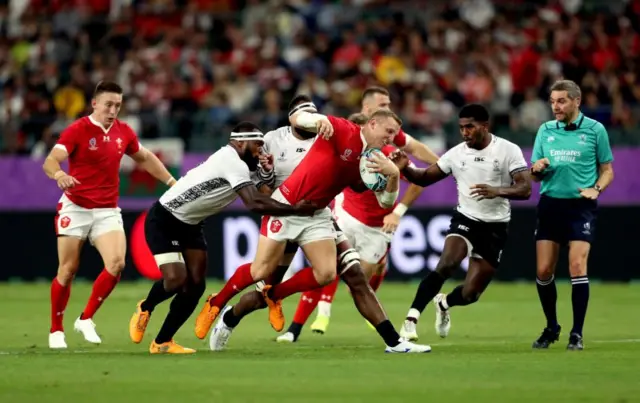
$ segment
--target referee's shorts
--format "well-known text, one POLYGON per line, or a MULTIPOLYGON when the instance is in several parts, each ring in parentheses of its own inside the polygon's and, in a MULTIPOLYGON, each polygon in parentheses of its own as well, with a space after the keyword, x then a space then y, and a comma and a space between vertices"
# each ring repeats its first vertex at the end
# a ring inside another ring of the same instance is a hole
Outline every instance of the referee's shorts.
POLYGON ((549 240, 564 245, 571 241, 584 241, 592 244, 594 239, 597 214, 597 201, 583 198, 569 199, 560 199, 541 195, 537 208, 537 223, 535 236, 536 240, 549 240))

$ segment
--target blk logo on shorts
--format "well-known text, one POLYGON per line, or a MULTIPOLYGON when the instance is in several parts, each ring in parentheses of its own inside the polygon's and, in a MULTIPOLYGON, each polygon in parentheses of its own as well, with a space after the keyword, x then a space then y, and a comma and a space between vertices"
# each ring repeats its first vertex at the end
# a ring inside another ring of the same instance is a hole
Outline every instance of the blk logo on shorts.
POLYGON ((60 224, 62 228, 66 228, 70 225, 71 219, 67 216, 65 216, 60 219, 60 224))
POLYGON ((282 226, 282 222, 279 220, 273 220, 270 225, 270 229, 272 233, 277 233, 281 230, 282 226))

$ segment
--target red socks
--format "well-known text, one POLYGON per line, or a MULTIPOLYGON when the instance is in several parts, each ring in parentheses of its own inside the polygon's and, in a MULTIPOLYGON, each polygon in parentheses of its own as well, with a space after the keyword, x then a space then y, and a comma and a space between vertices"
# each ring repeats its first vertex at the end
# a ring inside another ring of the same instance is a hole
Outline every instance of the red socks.
POLYGON ((113 290, 117 284, 120 278, 120 275, 114 276, 105 269, 103 270, 94 282, 92 292, 85 308, 79 319, 85 320, 92 318, 105 300, 113 290))
POLYGON ((307 291, 303 293, 297 307, 295 314, 293 318, 293 322, 301 325, 305 324, 308 319, 315 309, 320 299, 321 294, 323 289, 318 288, 313 290, 307 291))
POLYGON ((337 290, 340 279, 339 277, 336 277, 336 279, 330 283, 324 286, 321 290, 321 295, 320 300, 326 302, 331 303, 335 294, 337 290))
POLYGON ((55 277, 51 286, 50 301, 51 299, 51 325, 50 332, 63 331, 63 317, 70 295, 71 284, 64 286, 62 286, 55 277))
POLYGON ((306 267, 298 272, 288 280, 280 284, 274 286, 271 290, 270 297, 274 300, 281 300, 295 293, 312 290, 320 287, 320 284, 316 280, 313 273, 313 269, 310 267, 306 267))
POLYGON ((250 285, 255 283, 250 271, 251 263, 247 263, 238 267, 233 275, 226 283, 221 291, 217 295, 209 301, 211 306, 216 306, 220 308, 224 307, 232 298, 250 285))

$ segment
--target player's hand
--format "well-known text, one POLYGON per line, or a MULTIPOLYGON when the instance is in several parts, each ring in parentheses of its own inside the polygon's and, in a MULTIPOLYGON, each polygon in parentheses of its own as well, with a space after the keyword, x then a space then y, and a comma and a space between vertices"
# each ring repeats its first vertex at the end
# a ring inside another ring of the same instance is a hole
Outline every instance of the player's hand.
POLYGON ((64 191, 77 185, 81 183, 75 178, 67 174, 65 174, 60 176, 57 180, 57 184, 60 189, 64 191))
POLYGON ((274 159, 272 154, 260 154, 259 156, 259 160, 260 164, 264 170, 264 171, 269 172, 273 170, 274 166, 274 159))
POLYGON ((394 233, 396 230, 400 222, 401 217, 398 215, 392 212, 384 217, 382 231, 385 233, 394 233))
POLYGON ((538 160, 534 163, 532 168, 533 172, 537 172, 538 173, 543 172, 546 168, 550 166, 550 162, 548 158, 543 158, 538 160))
POLYGON ((591 188, 584 189, 582 188, 577 189, 579 190, 581 197, 588 199, 595 200, 599 197, 600 193, 596 190, 597 189, 591 188))
POLYGON ((404 151, 400 150, 395 150, 389 155, 389 159, 394 162, 394 164, 399 168, 397 169, 402 170, 406 168, 410 163, 409 157, 407 155, 404 151))
POLYGON ((301 214, 298 215, 309 216, 313 216, 313 215, 319 208, 317 205, 311 202, 305 200, 301 200, 294 205, 295 210, 299 213, 301 214))
POLYGON ((381 153, 377 152, 373 152, 368 159, 367 167, 371 172, 375 172, 380 173, 387 176, 399 175, 399 169, 396 164, 381 153))
POLYGON ((334 129, 331 123, 328 119, 322 119, 317 122, 316 127, 317 131, 316 131, 318 135, 323 137, 325 140, 329 140, 333 135, 334 133, 334 129))
POLYGON ((477 200, 493 199, 499 196, 498 188, 494 187, 484 184, 478 184, 470 187, 471 191, 471 196, 477 198, 477 200))

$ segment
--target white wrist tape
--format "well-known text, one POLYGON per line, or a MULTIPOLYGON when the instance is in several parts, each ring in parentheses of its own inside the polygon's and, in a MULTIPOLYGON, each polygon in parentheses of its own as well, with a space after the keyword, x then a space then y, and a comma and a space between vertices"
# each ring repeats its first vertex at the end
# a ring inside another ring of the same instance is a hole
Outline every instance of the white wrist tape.
POLYGON ((402 203, 399 203, 392 212, 400 217, 401 217, 405 214, 409 207, 402 203))
POLYGON ((172 177, 165 182, 167 186, 169 186, 173 185, 176 181, 176 179, 172 177))
POLYGON ((381 197, 379 198, 379 202, 384 205, 387 206, 392 206, 395 202, 396 201, 399 194, 399 190, 390 193, 385 190, 384 192, 383 190, 381 197))
POLYGON ((325 115, 303 111, 302 111, 297 114, 296 119, 296 126, 306 129, 311 130, 316 128, 319 121, 327 119, 325 115))

